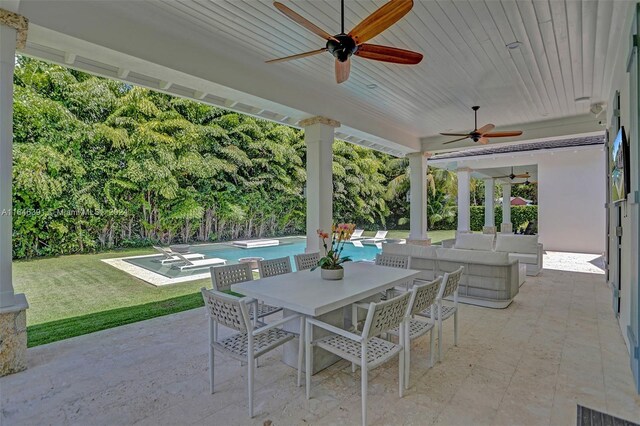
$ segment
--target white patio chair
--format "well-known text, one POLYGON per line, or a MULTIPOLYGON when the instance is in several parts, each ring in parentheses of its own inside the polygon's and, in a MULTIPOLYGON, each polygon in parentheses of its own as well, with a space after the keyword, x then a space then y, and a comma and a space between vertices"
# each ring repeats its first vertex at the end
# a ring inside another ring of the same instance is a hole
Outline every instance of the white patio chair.
MULTIPOLYGON (((163 255, 163 259, 160 260, 160 263, 163 264, 178 262, 183 261, 176 255, 177 254, 169 249, 157 246, 152 247, 159 253, 163 255)), ((186 253, 181 255, 188 260, 193 260, 204 259, 205 255, 197 253, 186 253)))
POLYGON ((363 233, 364 233, 364 229, 355 229, 350 238, 350 241, 359 240, 364 238, 363 233))
MULTIPOLYGON (((248 263, 229 265, 210 268, 213 289, 219 292, 228 293, 232 292, 230 285, 253 280, 253 273, 248 263)), ((256 301, 254 308, 251 314, 254 320, 260 319, 278 312, 282 310, 282 308, 269 305, 256 301)))
MULTIPOLYGON (((262 278, 270 277, 290 273, 292 272, 290 256, 283 257, 274 259, 258 261, 258 267, 261 279, 262 278)), ((302 316, 301 319, 299 329, 299 333, 293 333, 299 336, 299 340, 300 344, 298 356, 298 362, 301 366, 303 361, 304 319, 302 316)), ((301 386, 301 373, 299 369, 298 374, 297 386, 301 386)))
POLYGON ((198 269, 202 269, 218 265, 222 265, 226 264, 226 260, 221 258, 213 258, 198 260, 192 260, 188 259, 185 255, 175 252, 174 251, 174 255, 180 259, 184 264, 179 267, 181 271, 188 270, 198 269))
MULTIPOLYGON (((235 359, 246 362, 248 370, 248 384, 247 382, 249 416, 253 418, 254 371, 257 358, 293 339, 295 335, 278 327, 290 321, 301 319, 299 315, 290 316, 259 328, 255 328, 250 318, 248 304, 253 300, 248 298, 239 298, 223 293, 202 288, 201 290, 209 320, 209 368, 210 388, 212 395, 214 391, 214 362, 216 350, 223 352, 235 359), (215 331, 218 323, 235 330, 239 332, 218 341, 215 331)), ((299 357, 298 366, 298 378, 301 374, 302 361, 299 357)), ((300 343, 299 350, 303 349, 300 343)))
MULTIPOLYGON (((357 332, 358 326, 358 314, 357 312, 358 308, 363 309, 368 309, 371 301, 379 300, 380 298, 385 299, 392 298, 397 293, 401 291, 407 291, 411 284, 411 280, 404 283, 404 288, 397 286, 393 289, 389 289, 386 293, 380 293, 379 296, 373 296, 369 299, 362 300, 353 304, 352 305, 352 325, 357 332)), ((393 267, 403 269, 408 269, 409 261, 409 256, 397 254, 381 253, 376 255, 375 264, 380 266, 393 267)))
POLYGON ((258 267, 259 273, 261 278, 264 278, 284 274, 291 273, 292 269, 290 257, 288 256, 267 260, 262 260, 258 261, 258 267))
POLYGON ((458 290, 459 282, 465 267, 462 266, 452 273, 445 273, 440 286, 436 300, 435 312, 434 313, 434 305, 416 314, 428 318, 437 322, 438 330, 438 361, 442 360, 442 350, 443 342, 442 337, 443 321, 453 316, 454 320, 454 346, 457 346, 458 336, 458 290), (445 304, 442 299, 453 296, 453 303, 445 304))
POLYGON ((317 266, 320 257, 318 252, 313 253, 307 253, 294 255, 295 262, 297 271, 308 270, 317 266))
POLYGON ((405 369, 404 342, 401 338, 398 344, 375 337, 399 326, 401 336, 404 335, 405 322, 408 312, 410 293, 405 293, 395 298, 378 303, 371 303, 363 329, 362 334, 356 334, 339 328, 312 318, 306 318, 305 342, 306 380, 306 398, 310 399, 311 374, 313 351, 312 346, 317 346, 361 367, 362 424, 366 426, 367 391, 368 385, 368 370, 372 369, 399 355, 399 396, 403 397, 405 369), (313 342, 313 326, 332 333, 313 342))
MULTIPOLYGON (((433 320, 418 316, 417 314, 432 306, 436 301, 442 279, 442 277, 438 277, 437 279, 430 282, 414 285, 411 291, 411 296, 409 312, 409 317, 405 331, 404 339, 405 355, 405 377, 404 381, 406 389, 409 389, 410 359, 411 342, 429 332, 430 337, 429 350, 429 367, 433 367, 434 361, 434 338, 433 331, 435 324, 433 320)), ((398 328, 388 331, 388 334, 400 337, 400 330, 398 328)))

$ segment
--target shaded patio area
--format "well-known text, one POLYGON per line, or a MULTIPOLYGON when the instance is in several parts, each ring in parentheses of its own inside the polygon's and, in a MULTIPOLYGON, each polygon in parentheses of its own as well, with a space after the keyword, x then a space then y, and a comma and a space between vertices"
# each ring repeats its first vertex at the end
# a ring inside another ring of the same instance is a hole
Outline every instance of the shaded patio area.
MULTIPOLYGON (((427 365, 428 338, 418 339, 412 351, 410 388, 403 399, 397 397, 397 362, 392 362, 370 372, 369 415, 370 424, 575 424, 576 403, 627 419, 639 421, 640 397, 635 393, 625 345, 611 308, 611 294, 596 256, 549 252, 545 256, 545 270, 537 277, 529 277, 508 309, 498 310, 462 305, 460 315, 460 345, 454 348, 452 324, 445 324, 443 361, 430 370, 427 365)), ((207 322, 202 308, 29 349, 29 370, 1 378, 1 424, 260 424, 269 419, 275 424, 358 424, 360 420, 359 371, 353 375, 347 362, 340 362, 313 377, 312 400, 306 401, 303 388, 295 387, 296 371, 281 362, 279 350, 264 358, 256 372, 255 419, 246 417, 246 368, 224 355, 216 356, 216 395, 209 394, 207 368, 207 322)))

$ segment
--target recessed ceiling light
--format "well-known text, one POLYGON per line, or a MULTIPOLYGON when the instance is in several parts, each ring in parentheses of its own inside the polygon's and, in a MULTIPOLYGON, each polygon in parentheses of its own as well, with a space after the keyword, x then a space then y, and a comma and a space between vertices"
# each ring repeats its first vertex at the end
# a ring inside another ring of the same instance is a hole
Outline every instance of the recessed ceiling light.
POLYGON ((589 101, 590 99, 590 97, 588 96, 585 96, 577 98, 576 97, 575 102, 589 101))
POLYGON ((370 89, 374 90, 372 89, 377 89, 378 87, 378 85, 374 83, 370 83, 372 84, 368 84, 367 83, 366 88, 370 89))
POLYGON ((507 48, 511 50, 518 49, 522 44, 521 42, 516 40, 507 44, 506 45, 507 48))

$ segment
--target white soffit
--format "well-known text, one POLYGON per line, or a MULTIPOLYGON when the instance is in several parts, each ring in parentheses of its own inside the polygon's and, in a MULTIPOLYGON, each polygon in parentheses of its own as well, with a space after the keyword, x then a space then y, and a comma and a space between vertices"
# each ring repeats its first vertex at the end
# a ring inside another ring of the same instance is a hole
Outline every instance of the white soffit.
MULTIPOLYGON (((289 124, 317 114, 341 121, 344 126, 338 130, 348 142, 379 146, 397 155, 426 148, 430 150, 443 150, 442 141, 429 138, 443 131, 469 131, 473 120, 471 105, 481 105, 479 123, 495 123, 499 130, 528 125, 531 133, 542 120, 546 126, 557 120, 587 120, 591 103, 607 101, 617 47, 625 36, 623 24, 634 6, 632 1, 543 2, 527 0, 415 1, 413 10, 397 24, 370 42, 424 52, 425 60, 417 66, 403 66, 353 59, 351 79, 341 85, 335 84, 332 59, 328 53, 281 64, 265 65, 264 60, 323 47, 323 40, 290 21, 266 0, 163 0, 141 1, 91 0, 21 0, 19 11, 32 21, 26 53, 91 71, 91 66, 104 69, 102 74, 126 80, 142 76, 149 78, 141 82, 161 90, 195 98, 289 124), (523 43, 519 49, 509 50, 504 45, 517 40, 523 43), (374 83, 378 87, 372 90, 365 86, 374 83), (574 101, 587 96, 589 101, 574 101)), ((283 0, 287 5, 330 32, 339 32, 339 0, 283 0)), ((381 0, 346 0, 346 24, 347 30, 385 2, 381 0)), ((550 127, 526 138, 555 136, 568 130, 550 127)))

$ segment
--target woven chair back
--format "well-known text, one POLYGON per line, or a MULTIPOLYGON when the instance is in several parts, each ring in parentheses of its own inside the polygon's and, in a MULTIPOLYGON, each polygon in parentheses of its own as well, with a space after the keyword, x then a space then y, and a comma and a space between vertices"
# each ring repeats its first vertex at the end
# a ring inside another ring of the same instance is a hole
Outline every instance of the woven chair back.
POLYGON ((398 296, 389 300, 378 303, 371 303, 363 329, 363 336, 367 339, 397 328, 407 315, 408 307, 411 296, 411 292, 406 292, 398 296))
POLYGON ((412 292, 413 293, 411 303, 410 315, 413 315, 423 311, 431 306, 435 303, 442 281, 442 277, 438 277, 438 278, 430 282, 422 284, 417 284, 413 287, 412 292))
POLYGON ((308 270, 317 266, 320 257, 318 252, 314 253, 306 253, 302 254, 294 255, 295 262, 297 271, 308 270))
POLYGON ((205 306, 208 316, 215 321, 225 326, 241 332, 245 332, 251 329, 249 318, 248 309, 245 303, 242 299, 213 290, 202 288, 201 291, 205 304, 205 306))
POLYGON ((292 272, 292 268, 290 258, 289 256, 288 256, 267 260, 262 260, 258 262, 258 267, 261 278, 264 278, 279 275, 290 273, 292 272))
POLYGON ((210 268, 213 289, 220 292, 230 291, 232 284, 249 281, 253 280, 253 274, 249 263, 241 263, 240 264, 220 266, 210 268))

